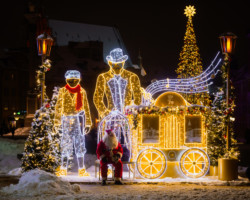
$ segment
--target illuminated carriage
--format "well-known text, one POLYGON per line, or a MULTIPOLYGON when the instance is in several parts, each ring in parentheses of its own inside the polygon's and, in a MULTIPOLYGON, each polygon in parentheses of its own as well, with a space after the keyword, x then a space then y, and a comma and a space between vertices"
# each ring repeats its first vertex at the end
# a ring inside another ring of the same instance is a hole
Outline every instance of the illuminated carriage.
POLYGON ((205 120, 206 107, 189 104, 179 93, 173 92, 165 92, 158 97, 151 106, 129 106, 126 111, 131 127, 132 155, 131 160, 136 162, 137 170, 140 176, 144 178, 153 179, 169 176, 174 177, 183 177, 198 178, 203 176, 208 172, 209 166, 209 158, 207 154, 207 138, 205 120))

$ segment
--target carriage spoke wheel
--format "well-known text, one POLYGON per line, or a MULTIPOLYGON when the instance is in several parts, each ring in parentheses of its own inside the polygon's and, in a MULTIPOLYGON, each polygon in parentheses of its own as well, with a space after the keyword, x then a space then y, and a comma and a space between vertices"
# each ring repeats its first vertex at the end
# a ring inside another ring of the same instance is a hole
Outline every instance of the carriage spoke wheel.
POLYGON ((137 169, 140 175, 144 178, 153 179, 161 177, 164 173, 166 169, 167 165, 167 161, 166 157, 160 150, 154 149, 146 149, 142 151, 138 154, 137 161, 136 160, 137 169))
POLYGON ((180 161, 180 168, 183 173, 186 177, 193 178, 198 178, 203 176, 208 172, 209 168, 209 159, 207 155, 203 150, 193 148, 195 149, 189 149, 182 154, 180 161))

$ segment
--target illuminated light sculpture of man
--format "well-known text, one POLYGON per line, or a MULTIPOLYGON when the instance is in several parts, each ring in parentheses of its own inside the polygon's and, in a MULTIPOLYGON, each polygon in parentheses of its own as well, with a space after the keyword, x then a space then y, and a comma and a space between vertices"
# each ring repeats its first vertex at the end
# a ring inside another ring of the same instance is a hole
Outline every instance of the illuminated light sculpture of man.
POLYGON ((67 175, 67 169, 69 158, 73 153, 74 148, 77 159, 78 167, 78 176, 87 176, 89 175, 86 171, 84 163, 84 156, 86 152, 85 143, 85 135, 89 132, 92 125, 91 117, 89 107, 86 91, 79 85, 81 79, 79 71, 73 70, 68 70, 65 75, 67 85, 59 90, 58 99, 55 108, 55 120, 54 124, 55 128, 61 125, 62 127, 63 133, 61 141, 61 165, 60 169, 57 173, 57 175, 62 176, 67 175))
MULTIPOLYGON (((125 60, 129 59, 127 55, 123 55, 122 49, 116 48, 109 53, 111 54, 106 57, 109 67, 110 65, 110 71, 103 73, 98 76, 95 90, 94 95, 94 103, 98 111, 100 117, 102 120, 105 116, 109 115, 112 110, 118 111, 124 115, 125 106, 132 105, 132 104, 139 105, 141 104, 141 90, 139 77, 136 74, 124 69, 125 60), (105 105, 104 100, 104 96, 106 96, 107 102, 107 106, 105 105)), ((122 138, 119 139, 122 145, 124 151, 122 160, 128 160, 130 152, 125 146, 123 141, 125 137, 122 132, 122 138)), ((118 130, 114 127, 107 127, 113 129, 117 137, 119 134, 115 131, 118 130)), ((115 120, 111 123, 118 125, 115 120)))
POLYGON ((106 58, 110 67, 109 71, 101 74, 98 76, 97 81, 96 87, 94 95, 94 103, 96 107, 101 118, 109 114, 111 110, 116 109, 123 113, 124 113, 124 109, 126 105, 131 105, 133 100, 135 105, 141 105, 141 99, 140 82, 139 77, 135 74, 131 72, 124 69, 125 60, 129 59, 127 55, 123 55, 122 49, 116 48, 110 52, 110 54, 106 58), (104 103, 103 98, 105 94, 107 99, 108 104, 107 107, 104 103))

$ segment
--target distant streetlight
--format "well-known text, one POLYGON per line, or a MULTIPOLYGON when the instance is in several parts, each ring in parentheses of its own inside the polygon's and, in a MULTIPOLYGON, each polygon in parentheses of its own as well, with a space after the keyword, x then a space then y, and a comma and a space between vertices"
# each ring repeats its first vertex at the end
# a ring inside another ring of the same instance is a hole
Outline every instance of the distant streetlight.
MULTIPOLYGON (((37 37, 37 45, 38 55, 41 56, 42 61, 42 65, 44 65, 44 64, 46 57, 49 57, 51 52, 51 48, 54 40, 53 39, 53 38, 45 33, 43 33, 37 37)), ((45 93, 45 74, 46 70, 42 70, 41 87, 41 106, 43 105, 45 93)))
MULTIPOLYGON (((226 105, 228 110, 229 105, 229 101, 230 83, 230 64, 231 60, 230 56, 234 53, 237 36, 234 34, 230 32, 226 33, 225 33, 219 36, 220 41, 222 50, 222 52, 225 56, 225 60, 229 61, 226 64, 227 81, 226 90, 226 105)), ((228 116, 226 120, 227 126, 226 125, 227 141, 227 149, 228 151, 231 145, 231 134, 229 130, 229 124, 230 120, 228 116)))

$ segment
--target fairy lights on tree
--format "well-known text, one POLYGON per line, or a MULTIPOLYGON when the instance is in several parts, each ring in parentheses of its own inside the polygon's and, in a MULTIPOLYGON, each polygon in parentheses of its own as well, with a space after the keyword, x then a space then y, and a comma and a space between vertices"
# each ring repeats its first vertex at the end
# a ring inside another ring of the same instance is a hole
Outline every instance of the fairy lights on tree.
POLYGON ((237 141, 236 141, 232 123, 235 119, 234 117, 235 99, 234 92, 234 88, 232 84, 230 84, 229 104, 228 109, 226 103, 226 96, 225 91, 227 75, 226 74, 226 67, 229 61, 228 61, 227 56, 224 61, 222 68, 221 66, 223 86, 219 87, 217 92, 216 92, 215 96, 211 110, 211 114, 212 115, 208 116, 210 121, 210 126, 208 129, 208 153, 211 161, 211 165, 215 166, 218 165, 218 159, 223 157, 227 158, 231 157, 232 158, 238 158, 239 152, 237 146, 237 141), (230 140, 231 145, 230 149, 226 150, 226 142, 227 138, 226 131, 227 118, 229 118, 229 130, 231 133, 231 142, 230 140))
POLYGON ((58 165, 57 154, 54 148, 51 135, 53 124, 50 114, 51 114, 50 108, 50 104, 48 103, 43 105, 40 109, 36 111, 35 116, 32 123, 30 133, 25 143, 24 153, 22 160, 22 171, 28 171, 32 169, 38 168, 50 172, 54 172, 58 165))
MULTIPOLYGON (((199 53, 199 49, 197 45, 196 38, 193 26, 192 18, 196 13, 194 6, 189 5, 191 6, 186 6, 184 13, 188 19, 185 36, 184 37, 184 45, 180 54, 179 63, 176 72, 178 74, 178 78, 188 78, 197 76, 202 73, 203 68, 202 65, 202 61, 199 53)), ((210 103, 209 94, 207 93, 199 93, 201 94, 195 93, 197 94, 183 94, 183 95, 187 101, 193 104, 205 105, 209 105, 210 103)))
POLYGON ((57 167, 58 167, 61 159, 60 145, 62 130, 59 126, 57 130, 53 130, 55 110, 55 106, 58 98, 59 87, 54 87, 52 98, 49 103, 44 103, 43 107, 36 111, 36 113, 32 123, 30 134, 25 143, 25 147, 23 156, 22 161, 22 170, 27 171, 36 168, 51 172, 55 172, 57 167))

